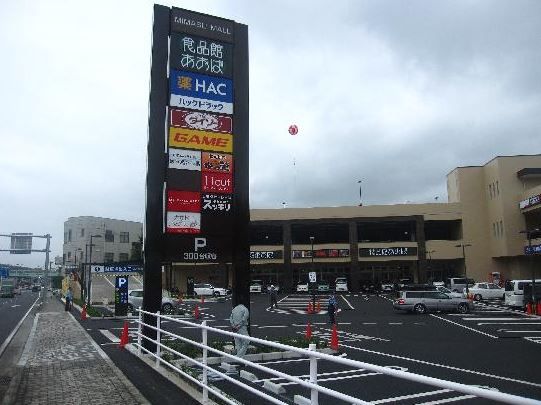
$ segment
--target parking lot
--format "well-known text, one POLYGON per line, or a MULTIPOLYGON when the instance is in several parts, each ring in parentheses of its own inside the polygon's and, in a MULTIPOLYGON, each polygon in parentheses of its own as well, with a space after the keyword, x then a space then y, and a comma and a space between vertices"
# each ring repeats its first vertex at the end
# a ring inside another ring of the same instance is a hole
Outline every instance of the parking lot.
MULTIPOLYGON (((499 301, 485 301, 474 304, 474 308, 469 314, 447 313, 432 313, 421 315, 393 311, 392 295, 344 294, 337 297, 340 310, 337 319, 340 355, 356 360, 462 383, 483 386, 513 394, 541 399, 541 375, 537 366, 541 360, 541 318, 505 308, 499 301)), ((318 365, 318 381, 323 385, 374 403, 421 403, 432 404, 471 401, 471 396, 420 384, 400 380, 362 369, 353 369, 321 361, 318 365)), ((325 340, 330 339, 331 329, 326 311, 327 294, 318 295, 321 311, 314 314, 308 314, 308 306, 311 296, 307 294, 283 294, 278 297, 278 308, 271 308, 268 294, 251 294, 251 336, 269 339, 286 336, 301 336, 305 334, 306 324, 310 321, 313 335, 325 340)), ((197 303, 201 320, 207 320, 209 326, 229 331, 230 301, 220 302, 206 300, 197 303)), ((95 320, 86 325, 101 345, 114 345, 113 337, 119 336, 123 320, 95 320)), ((307 389, 257 370, 251 370, 257 377, 253 384, 261 389, 267 379, 285 388, 284 397, 292 401, 294 394, 310 397, 307 389)), ((306 379, 309 372, 308 361, 300 359, 265 361, 266 366, 306 379)), ((241 391, 230 383, 215 378, 212 383, 244 402, 256 401, 254 397, 241 391)), ((163 327, 183 336, 200 339, 201 332, 193 327, 166 322, 163 327)), ((196 303, 184 303, 188 315, 183 319, 194 320, 190 314, 196 303)), ((322 395, 319 402, 330 404, 339 403, 322 395)), ((129 324, 133 336, 136 324, 129 324)), ((219 338, 209 335, 210 340, 219 338)))

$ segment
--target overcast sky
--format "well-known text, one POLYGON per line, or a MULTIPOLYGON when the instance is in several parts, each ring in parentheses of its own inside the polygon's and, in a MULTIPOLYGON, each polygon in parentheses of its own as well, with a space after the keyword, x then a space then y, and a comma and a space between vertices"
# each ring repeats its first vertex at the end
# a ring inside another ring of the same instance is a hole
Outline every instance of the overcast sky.
MULTIPOLYGON (((508 0, 430 1, 195 1, 168 1, 163 3, 236 20, 249 26, 250 60, 250 208, 302 207, 359 205, 358 180, 362 180, 363 204, 420 203, 446 200, 446 174, 457 166, 481 165, 497 155, 532 154, 540 153, 541 105, 541 1, 508 0), (300 127, 297 137, 287 133, 291 123, 300 127)), ((142 221, 144 210, 152 2, 141 0, 47 1, 7 0, 0 1, 0 233, 25 232, 53 234, 53 257, 62 253, 63 223, 68 217, 87 215, 142 221)), ((43 264, 45 255, 17 256, 0 252, 0 263, 43 264)), ((0 248, 9 248, 9 238, 0 238, 0 248)))

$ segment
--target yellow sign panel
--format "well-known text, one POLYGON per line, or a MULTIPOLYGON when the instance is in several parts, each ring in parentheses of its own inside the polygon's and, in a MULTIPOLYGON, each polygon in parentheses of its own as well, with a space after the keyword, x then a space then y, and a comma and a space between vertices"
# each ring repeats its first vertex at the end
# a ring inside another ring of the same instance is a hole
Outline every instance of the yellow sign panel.
POLYGON ((233 139, 231 134, 216 133, 190 129, 170 127, 169 136, 169 146, 189 149, 228 152, 232 152, 233 139))

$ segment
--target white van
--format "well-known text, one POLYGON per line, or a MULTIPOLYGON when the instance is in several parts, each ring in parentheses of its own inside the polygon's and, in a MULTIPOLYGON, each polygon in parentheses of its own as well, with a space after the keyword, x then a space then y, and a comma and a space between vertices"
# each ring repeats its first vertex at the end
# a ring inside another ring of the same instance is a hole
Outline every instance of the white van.
POLYGON ((348 287, 347 278, 343 277, 339 277, 335 279, 335 291, 338 292, 348 292, 348 287))
MULTIPOLYGON (((532 283, 532 279, 526 280, 507 280, 505 283, 505 305, 512 307, 524 308, 525 304, 524 299, 524 286, 532 283)), ((539 282, 541 286, 541 279, 536 279, 536 287, 539 282)))
POLYGON ((475 284, 474 280, 469 278, 467 279, 464 277, 456 277, 452 278, 447 278, 446 281, 445 286, 449 289, 454 292, 458 292, 458 293, 462 292, 465 287, 466 289, 466 285, 471 286, 475 284))

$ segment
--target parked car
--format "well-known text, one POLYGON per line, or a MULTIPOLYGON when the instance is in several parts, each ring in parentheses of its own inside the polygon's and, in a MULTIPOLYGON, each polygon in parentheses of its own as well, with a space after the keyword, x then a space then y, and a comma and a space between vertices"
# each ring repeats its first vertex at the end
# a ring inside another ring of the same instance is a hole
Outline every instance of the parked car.
POLYGON ((214 287, 210 284, 206 283, 196 283, 198 284, 194 284, 194 292, 196 296, 213 296, 215 291, 214 287))
POLYGON ((424 314, 428 312, 439 311, 457 311, 460 313, 467 313, 472 309, 472 304, 466 298, 456 298, 438 291, 402 291, 397 299, 393 303, 393 309, 411 312, 419 314, 424 314))
POLYGON ((381 290, 383 293, 387 293, 395 291, 394 290, 394 284, 390 282, 383 282, 381 285, 381 290))
POLYGON ((41 286, 37 285, 33 285, 32 288, 32 292, 37 292, 41 290, 41 286))
POLYGON ((260 293, 262 292, 263 284, 262 280, 252 280, 251 284, 250 285, 250 293, 260 293))
POLYGON ((347 278, 341 277, 335 279, 335 291, 338 292, 348 292, 348 285, 347 278))
MULTIPOLYGON (((492 283, 486 282, 475 283, 472 287, 469 287, 469 293, 473 295, 474 300, 479 301, 486 299, 505 299, 505 290, 497 285, 492 283)), ((464 296, 466 293, 466 287, 463 290, 464 296)))
MULTIPOLYGON (((143 298, 143 289, 128 290, 128 312, 134 312, 135 309, 142 306, 143 298)), ((168 312, 175 308, 177 304, 176 300, 172 298, 168 291, 162 289, 162 300, 161 311, 168 312)))
POLYGON ((5 284, 1 286, 0 291, 0 297, 5 298, 12 298, 15 296, 14 289, 13 285, 5 284))
POLYGON ((466 285, 471 286, 476 282, 474 280, 469 278, 467 279, 463 277, 454 277, 452 278, 447 278, 446 281, 445 286, 454 292, 462 292, 465 287, 466 289, 466 285))
POLYGON ((272 285, 273 286, 274 286, 276 293, 279 293, 280 289, 280 288, 278 284, 268 284, 266 287, 266 292, 269 293, 272 285))
POLYGON ((308 283, 304 282, 301 282, 297 284, 296 289, 297 292, 308 292, 308 283))
POLYGON ((453 292, 447 288, 443 286, 435 286, 437 290, 437 291, 450 295, 451 297, 458 298, 462 298, 464 297, 463 294, 457 293, 458 292, 453 292))
POLYGON ((22 293, 22 288, 20 286, 16 286, 15 288, 14 286, 14 294, 19 295, 23 294, 22 293))
POLYGON ((323 281, 318 283, 317 290, 319 292, 329 292, 330 288, 329 284, 326 282, 323 281))
POLYGON ((231 289, 227 288, 214 287, 214 295, 217 296, 226 296, 231 294, 231 289))

